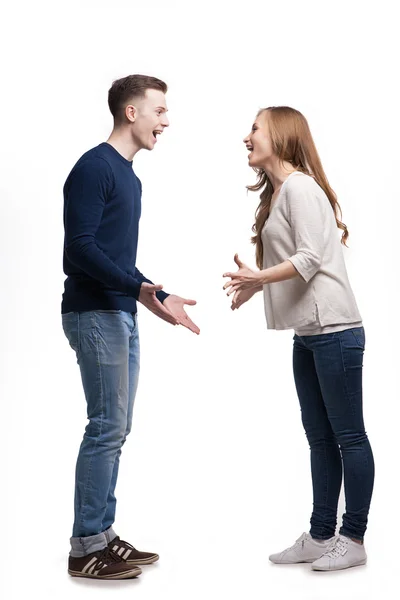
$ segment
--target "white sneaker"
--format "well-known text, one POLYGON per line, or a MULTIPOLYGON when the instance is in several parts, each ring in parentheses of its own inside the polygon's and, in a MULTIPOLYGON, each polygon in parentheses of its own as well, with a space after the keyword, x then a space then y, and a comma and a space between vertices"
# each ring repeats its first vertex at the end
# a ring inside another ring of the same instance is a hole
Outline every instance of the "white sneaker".
POLYGON ((317 560, 312 565, 313 570, 328 571, 344 569, 355 566, 364 565, 367 560, 367 556, 364 545, 356 543, 346 536, 339 535, 336 539, 335 543, 317 560))
POLYGON ((270 561, 276 564, 291 564, 309 562, 313 563, 316 559, 320 558, 330 547, 333 543, 336 537, 333 537, 327 540, 316 540, 311 537, 309 533, 303 533, 296 541, 294 545, 279 553, 269 556, 270 561))

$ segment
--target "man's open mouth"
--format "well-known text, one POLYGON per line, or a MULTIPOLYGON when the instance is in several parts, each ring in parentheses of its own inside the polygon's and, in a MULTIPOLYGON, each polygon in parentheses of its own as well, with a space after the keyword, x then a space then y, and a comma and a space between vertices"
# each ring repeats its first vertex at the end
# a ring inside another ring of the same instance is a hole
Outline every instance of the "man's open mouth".
POLYGON ((157 137, 157 135, 159 135, 163 132, 159 130, 155 130, 151 133, 153 133, 154 141, 156 141, 157 137))

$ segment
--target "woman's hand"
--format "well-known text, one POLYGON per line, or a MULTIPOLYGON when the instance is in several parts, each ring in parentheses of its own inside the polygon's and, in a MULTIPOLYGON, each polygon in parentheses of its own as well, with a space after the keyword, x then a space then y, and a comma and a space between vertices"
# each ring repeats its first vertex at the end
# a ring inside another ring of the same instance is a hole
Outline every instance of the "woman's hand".
POLYGON ((231 309, 233 310, 237 309, 254 296, 257 292, 262 291, 263 287, 260 285, 259 287, 246 290, 240 290, 236 291, 234 295, 232 300, 231 309))
POLYGON ((249 290, 257 291, 257 290, 263 283, 261 279, 260 271, 255 271, 251 269, 240 260, 237 254, 235 254, 234 259, 239 268, 237 272, 233 273, 229 272, 223 274, 223 277, 230 277, 231 281, 227 282, 223 287, 224 290, 230 288, 227 294, 228 296, 235 292, 249 290))

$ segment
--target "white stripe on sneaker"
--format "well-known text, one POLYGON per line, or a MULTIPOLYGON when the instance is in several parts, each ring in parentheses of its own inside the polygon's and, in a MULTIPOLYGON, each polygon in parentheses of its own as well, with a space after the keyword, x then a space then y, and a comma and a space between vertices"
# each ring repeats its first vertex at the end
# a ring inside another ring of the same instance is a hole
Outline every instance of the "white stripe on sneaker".
POLYGON ((118 550, 119 546, 118 545, 114 545, 113 550, 115 552, 118 550))
POLYGON ((95 575, 97 576, 100 571, 108 565, 105 564, 101 564, 101 566, 94 572, 94 576, 95 575))
POLYGON ((123 557, 124 560, 128 560, 127 559, 131 553, 133 551, 129 549, 128 549, 123 557))
POLYGON ((121 556, 123 554, 124 550, 124 549, 122 546, 118 552, 118 555, 121 556))
POLYGON ((98 557, 92 557, 88 563, 85 566, 82 570, 82 573, 86 573, 91 566, 92 565, 97 561, 98 557))

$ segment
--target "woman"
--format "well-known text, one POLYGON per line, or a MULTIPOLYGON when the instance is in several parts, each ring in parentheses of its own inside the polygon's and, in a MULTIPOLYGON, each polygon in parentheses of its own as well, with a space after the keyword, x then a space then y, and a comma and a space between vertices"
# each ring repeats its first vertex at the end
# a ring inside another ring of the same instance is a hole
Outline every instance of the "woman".
POLYGON ((285 564, 310 561, 314 570, 337 570, 366 563, 366 553, 363 543, 374 480, 374 463, 371 448, 364 428, 362 408, 362 368, 365 338, 363 325, 347 275, 341 244, 345 244, 348 237, 347 227, 339 220, 340 207, 325 175, 306 120, 300 112, 288 107, 272 107, 260 111, 250 133, 243 141, 250 151, 249 164, 258 173, 258 182, 247 189, 261 192, 253 231, 258 271, 251 270, 235 256, 238 271, 223 275, 231 278, 224 286, 233 297, 231 309, 237 309, 257 292, 263 290, 268 329, 294 329, 293 370, 303 423, 310 447, 314 502, 310 533, 305 533, 288 549, 270 556, 271 562, 285 564), (343 463, 346 509, 339 535, 335 536, 338 502, 342 478, 343 463), (340 241, 337 228, 343 231, 340 241))

